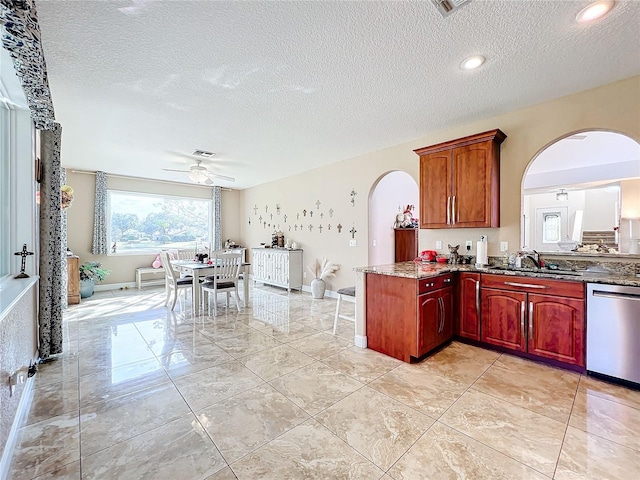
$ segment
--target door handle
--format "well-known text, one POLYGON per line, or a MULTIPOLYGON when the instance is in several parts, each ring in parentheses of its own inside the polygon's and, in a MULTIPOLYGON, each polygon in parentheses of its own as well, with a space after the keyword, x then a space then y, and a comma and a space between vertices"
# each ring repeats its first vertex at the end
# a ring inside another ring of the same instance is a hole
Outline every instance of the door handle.
POLYGON ((454 224, 455 226, 456 220, 456 210, 455 203, 456 197, 455 194, 452 198, 452 224, 454 224))
POLYGON ((533 302, 529 302, 529 320, 528 318, 529 326, 529 340, 533 340, 534 335, 533 328, 533 318, 534 306, 533 302))
POLYGON ((549 286, 541 285, 530 284, 526 283, 510 282, 505 281, 504 284, 507 285, 526 288, 545 289, 549 289, 550 287, 549 286))
POLYGON ((475 291, 476 297, 476 313, 479 318, 480 316, 480 282, 476 281, 475 291))
POLYGON ((525 320, 525 301, 521 301, 521 331, 522 337, 526 339, 525 320))

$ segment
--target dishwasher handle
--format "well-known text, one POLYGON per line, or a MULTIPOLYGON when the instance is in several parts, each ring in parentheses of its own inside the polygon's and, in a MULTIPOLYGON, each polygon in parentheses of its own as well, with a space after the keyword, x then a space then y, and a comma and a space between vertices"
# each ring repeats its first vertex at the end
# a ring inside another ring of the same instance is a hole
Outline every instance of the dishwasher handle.
POLYGON ((616 292, 609 292, 597 290, 593 290, 593 297, 611 298, 616 299, 633 300, 640 301, 640 295, 628 293, 616 292))

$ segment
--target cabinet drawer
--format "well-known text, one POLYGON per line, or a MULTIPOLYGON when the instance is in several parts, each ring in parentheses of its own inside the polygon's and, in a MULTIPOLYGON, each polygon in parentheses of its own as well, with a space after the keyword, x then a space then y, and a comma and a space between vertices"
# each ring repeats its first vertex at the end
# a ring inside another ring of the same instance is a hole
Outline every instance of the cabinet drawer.
POLYGON ((453 284, 453 274, 446 274, 433 277, 425 278, 418 280, 418 293, 420 294, 425 293, 449 286, 453 284))
POLYGON ((481 286, 484 288, 493 288, 512 291, 532 293, 548 294, 581 299, 585 299, 585 286, 583 282, 567 281, 560 280, 528 277, 505 275, 481 274, 481 286))

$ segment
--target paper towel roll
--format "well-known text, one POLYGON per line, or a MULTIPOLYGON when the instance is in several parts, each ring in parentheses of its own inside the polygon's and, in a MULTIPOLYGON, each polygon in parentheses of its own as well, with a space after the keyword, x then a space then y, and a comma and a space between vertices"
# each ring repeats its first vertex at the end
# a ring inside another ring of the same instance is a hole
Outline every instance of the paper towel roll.
POLYGON ((478 241, 477 243, 476 252, 477 250, 476 259, 476 264, 481 265, 487 265, 488 263, 487 248, 487 243, 482 241, 478 241))

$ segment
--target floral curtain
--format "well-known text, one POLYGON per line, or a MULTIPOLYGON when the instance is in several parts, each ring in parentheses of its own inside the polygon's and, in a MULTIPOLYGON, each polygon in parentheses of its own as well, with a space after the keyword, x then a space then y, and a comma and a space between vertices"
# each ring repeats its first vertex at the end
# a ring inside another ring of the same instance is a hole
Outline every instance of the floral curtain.
POLYGON ((10 54, 13 60, 15 70, 19 78, 26 96, 32 118, 37 129, 44 130, 55 129, 54 125, 55 119, 53 105, 47 78, 47 70, 41 43, 41 37, 34 0, 1 0, 0 11, 0 19, 6 31, 2 36, 2 45, 10 54))
POLYGON ((107 241, 107 180, 106 173, 102 171, 96 172, 95 195, 94 228, 92 251, 93 255, 107 255, 109 247, 107 241))
POLYGON ((214 186, 212 196, 213 194, 214 216, 214 234, 213 251, 222 249, 221 222, 221 186, 214 186))
POLYGON ((61 126, 56 123, 51 130, 45 130, 41 132, 42 153, 42 180, 40 184, 40 218, 39 222, 40 236, 39 248, 40 252, 39 265, 40 282, 39 299, 39 354, 42 359, 62 352, 62 312, 61 297, 67 290, 63 290, 62 271, 62 246, 61 179, 60 158, 61 126))

